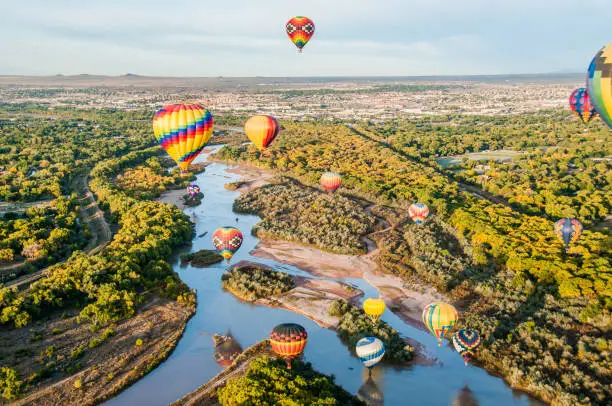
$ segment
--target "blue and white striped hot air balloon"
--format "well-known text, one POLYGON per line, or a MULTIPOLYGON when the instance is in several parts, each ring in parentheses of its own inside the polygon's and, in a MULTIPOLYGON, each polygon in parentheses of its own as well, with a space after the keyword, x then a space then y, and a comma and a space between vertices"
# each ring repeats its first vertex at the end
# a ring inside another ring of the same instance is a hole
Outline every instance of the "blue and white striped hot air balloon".
POLYGON ((357 342, 356 347, 356 351, 357 355, 364 366, 368 368, 371 368, 379 362, 383 357, 385 353, 385 348, 384 344, 380 339, 373 337, 364 337, 357 342))

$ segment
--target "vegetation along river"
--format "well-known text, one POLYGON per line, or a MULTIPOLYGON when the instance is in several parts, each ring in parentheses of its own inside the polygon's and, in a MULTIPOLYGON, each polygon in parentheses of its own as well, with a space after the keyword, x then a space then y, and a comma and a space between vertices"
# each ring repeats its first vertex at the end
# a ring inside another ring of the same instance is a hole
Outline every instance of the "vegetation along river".
MULTIPOLYGON (((111 406, 122 405, 167 405, 197 388, 222 370, 213 357, 214 345, 211 334, 226 334, 229 330, 244 349, 267 337, 274 326, 283 322, 295 322, 304 326, 310 335, 304 354, 304 360, 312 363, 313 367, 323 373, 335 376, 337 383, 355 395, 365 382, 367 374, 359 361, 341 341, 333 330, 323 328, 304 316, 283 309, 252 305, 241 301, 221 288, 221 275, 231 266, 223 262, 207 268, 198 268, 180 264, 178 257, 172 266, 189 287, 197 290, 198 307, 196 313, 189 323, 182 338, 169 358, 149 374, 105 405, 111 406)), ((447 405, 451 404, 506 405, 539 405, 540 403, 509 387, 500 379, 475 366, 465 366, 463 361, 448 342, 439 348, 435 337, 427 332, 409 325, 387 309, 381 318, 406 337, 411 337, 424 345, 427 352, 437 359, 434 366, 413 365, 401 368, 380 365, 374 368, 373 375, 376 387, 369 386, 369 390, 377 390, 384 396, 385 405, 447 405), (466 399, 466 386, 477 403, 462 403, 458 398, 466 399)), ((246 260, 262 263, 290 274, 317 278, 300 269, 270 260, 253 257, 250 253, 260 241, 249 232, 261 218, 250 215, 238 215, 232 211, 232 205, 239 192, 226 190, 224 184, 240 180, 240 175, 226 172, 228 165, 213 162, 196 180, 205 196, 200 206, 184 209, 196 225, 196 236, 189 250, 193 252, 203 249, 213 249, 211 236, 218 227, 229 225, 240 228, 245 238, 242 246, 231 262, 246 260)), ((350 284, 362 290, 366 297, 378 297, 377 290, 362 279, 350 278, 319 278, 337 280, 350 284)), ((208 154, 202 154, 195 162, 206 160, 208 154)))

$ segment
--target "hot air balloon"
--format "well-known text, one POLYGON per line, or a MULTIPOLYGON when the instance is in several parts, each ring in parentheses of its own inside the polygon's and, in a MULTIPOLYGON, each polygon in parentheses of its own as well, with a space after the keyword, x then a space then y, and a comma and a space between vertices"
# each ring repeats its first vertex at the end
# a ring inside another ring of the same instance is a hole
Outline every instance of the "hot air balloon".
POLYGON ((228 262, 240 247, 243 241, 243 234, 236 228, 227 226, 217 229, 212 236, 212 241, 214 246, 219 253, 228 262))
POLYGON ((379 362, 383 357, 385 353, 385 347, 383 342, 379 339, 375 337, 364 337, 357 342, 355 350, 357 355, 364 366, 370 369, 379 362))
POLYGON ((410 218, 417 224, 422 224, 428 216, 429 212, 429 208, 425 204, 419 203, 415 203, 410 206, 408 210, 410 218))
POLYGON ((243 350, 241 346, 235 338, 229 333, 225 336, 221 336, 221 339, 215 343, 214 354, 214 358, 218 365, 223 367, 227 367, 231 365, 236 358, 241 354, 243 350))
POLYGON ((434 302, 429 304, 424 308, 422 316, 424 323, 431 332, 433 334, 437 337, 439 346, 441 346, 444 335, 451 330, 458 319, 458 314, 456 309, 452 305, 442 302, 434 302))
POLYGON ((303 48, 313 35, 315 30, 315 26, 313 21, 307 17, 297 16, 290 19, 286 24, 286 32, 290 39, 295 45, 298 49, 298 52, 301 53, 303 48))
POLYGON ((598 52, 592 60, 588 69, 587 80, 587 92, 597 112, 605 123, 612 129, 612 43, 609 43, 598 52))
POLYGON ((462 329, 453 334, 453 343, 455 348, 465 361, 466 367, 470 361, 474 358, 476 348, 481 344, 481 338, 479 334, 476 330, 468 329, 462 329))
POLYGON ((320 182, 321 184, 330 194, 336 191, 340 187, 342 183, 342 179, 340 174, 333 172, 326 172, 321 175, 320 182))
POLYGON ((202 150, 211 137, 213 132, 213 119, 211 113, 202 106, 198 104, 176 104, 165 106, 156 112, 153 121, 153 127, 155 136, 162 147, 175 162, 176 162, 184 173, 190 164, 202 150))
POLYGON ((188 193, 192 198, 196 196, 200 193, 200 189, 198 185, 192 184, 187 187, 187 191, 188 193))
POLYGON ((293 359, 297 357, 303 352, 308 340, 308 336, 305 328, 298 324, 292 323, 284 323, 276 326, 272 331, 270 335, 270 342, 274 352, 286 361, 288 369, 291 369, 291 363, 293 359))
POLYGON ((597 114, 595 107, 591 104, 590 98, 586 89, 584 88, 580 88, 573 91, 571 95, 569 101, 571 109, 582 122, 586 124, 590 122, 597 114))
POLYGON ((375 298, 367 298, 363 303, 363 309, 366 314, 372 319, 373 324, 375 324, 384 312, 386 308, 386 304, 385 304, 384 300, 375 298))
POLYGON ((583 229, 582 224, 577 220, 573 218, 566 218, 558 220, 555 224, 555 233, 561 240, 565 245, 566 252, 567 250, 568 252, 570 243, 575 243, 580 236, 583 229))
POLYGON ((268 147, 271 142, 275 139, 279 132, 279 126, 275 118, 265 115, 261 115, 259 116, 254 116, 248 119, 244 126, 244 130, 246 134, 256 147, 261 151, 268 147))

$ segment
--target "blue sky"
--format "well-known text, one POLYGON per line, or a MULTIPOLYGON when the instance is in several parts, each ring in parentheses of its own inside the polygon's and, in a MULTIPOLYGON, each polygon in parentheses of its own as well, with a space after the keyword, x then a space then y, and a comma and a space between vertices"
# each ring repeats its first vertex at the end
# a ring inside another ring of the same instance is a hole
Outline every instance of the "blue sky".
POLYGON ((216 0, 140 0, 4 0, 0 12, 0 74, 50 75, 87 73, 113 75, 128 73, 163 76, 275 76, 366 75, 434 75, 535 73, 585 70, 591 58, 605 43, 612 42, 612 0, 216 0), (299 56, 284 32, 284 24, 292 15, 307 15, 315 21, 317 33, 299 56))

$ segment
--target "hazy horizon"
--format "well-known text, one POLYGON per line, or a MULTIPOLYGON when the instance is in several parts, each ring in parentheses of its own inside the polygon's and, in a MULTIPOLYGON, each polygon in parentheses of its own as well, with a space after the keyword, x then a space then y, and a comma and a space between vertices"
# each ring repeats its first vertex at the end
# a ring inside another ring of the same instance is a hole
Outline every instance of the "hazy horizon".
POLYGON ((32 1, 6 3, 0 16, 0 53, 4 56, 0 61, 0 75, 44 76, 85 74, 115 76, 130 72, 145 76, 170 77, 315 77, 353 76, 357 77, 414 76, 456 76, 526 74, 544 74, 550 72, 583 72, 598 49, 611 40, 608 23, 612 18, 609 0, 586 0, 580 3, 573 0, 520 0, 505 4, 492 4, 485 0, 449 1, 389 0, 374 3, 363 0, 312 1, 297 5, 279 0, 268 0, 264 4, 241 0, 226 2, 178 0, 170 4, 158 0, 144 1, 111 1, 90 4, 73 0, 32 1), (310 16, 316 24, 315 34, 300 56, 285 34, 285 22, 294 15, 310 16))

